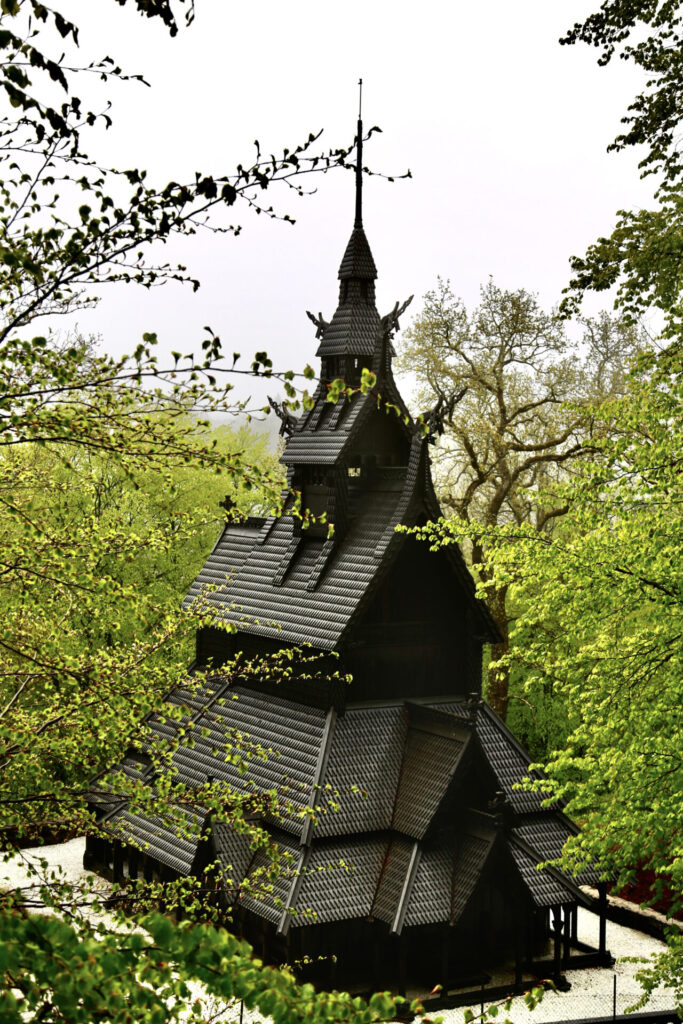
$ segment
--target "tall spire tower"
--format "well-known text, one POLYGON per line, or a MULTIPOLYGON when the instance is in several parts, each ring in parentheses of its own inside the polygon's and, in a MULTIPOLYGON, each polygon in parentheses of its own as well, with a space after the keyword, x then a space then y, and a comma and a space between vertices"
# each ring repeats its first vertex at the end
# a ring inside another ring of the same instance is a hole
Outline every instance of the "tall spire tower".
MULTIPOLYGON (((321 376, 325 382, 341 376, 350 383, 358 383, 363 366, 369 368, 378 349, 382 332, 380 318, 375 305, 375 284, 377 270, 362 223, 363 151, 363 126, 359 96, 359 114, 357 122, 355 177, 355 211, 354 226, 340 265, 338 275, 340 282, 339 305, 330 323, 318 321, 318 336, 322 339, 316 354, 322 359, 321 376)), ((362 94, 362 79, 358 84, 362 94)))

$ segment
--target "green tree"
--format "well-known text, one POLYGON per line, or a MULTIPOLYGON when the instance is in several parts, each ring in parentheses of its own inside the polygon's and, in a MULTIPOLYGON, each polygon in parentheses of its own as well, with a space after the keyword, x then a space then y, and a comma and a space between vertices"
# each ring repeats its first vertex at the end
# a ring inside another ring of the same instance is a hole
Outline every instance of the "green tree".
MULTIPOLYGON (((234 504, 231 515, 272 508, 281 480, 275 455, 264 451, 266 437, 256 438, 247 430, 212 429, 165 417, 150 395, 146 407, 116 384, 106 396, 110 424, 127 416, 154 416, 154 442, 169 449, 186 435, 179 461, 163 454, 156 465, 142 453, 136 466, 129 449, 124 462, 91 446, 62 441, 43 444, 0 442, 0 614, 0 693, 3 770, 0 785, 0 827, 7 832, 84 827, 83 792, 88 780, 120 755, 123 721, 129 731, 168 687, 167 672, 177 677, 193 657, 193 624, 178 613, 180 601, 203 561, 226 514, 218 505, 228 495, 234 504), (215 472, 223 466, 231 469, 236 461, 259 464, 262 486, 215 472)), ((69 404, 72 417, 76 402, 89 397, 71 391, 69 404)), ((109 432, 107 442, 115 447, 127 438, 109 432)), ((98 403, 105 402, 104 388, 99 388, 98 403)))
MULTIPOLYGON (((595 442, 598 457, 584 462, 564 494, 570 511, 552 535, 539 533, 529 523, 470 528, 487 542, 488 565, 498 584, 506 586, 520 611, 511 627, 508 663, 523 671, 529 687, 549 687, 569 707, 571 730, 566 744, 552 753, 543 766, 548 779, 533 785, 566 802, 566 812, 583 825, 580 835, 564 848, 564 866, 578 869, 589 859, 617 875, 617 885, 628 882, 637 866, 653 870, 659 895, 664 885, 673 893, 672 913, 683 907, 683 831, 680 824, 683 795, 683 526, 680 511, 683 500, 683 358, 677 342, 662 354, 642 354, 631 377, 628 393, 595 412, 596 417, 616 426, 595 442)), ((683 1011, 683 945, 678 934, 672 936, 669 950, 641 972, 646 993, 662 981, 676 989, 679 1011, 683 1011)), ((462 534, 464 526, 451 522, 430 526, 422 532, 436 545, 462 534)))
POLYGON ((250 947, 221 929, 185 925, 175 926, 159 914, 142 919, 143 930, 99 933, 81 919, 77 929, 53 916, 34 915, 26 917, 10 905, 0 917, 0 970, 7 980, 0 994, 0 1011, 6 1024, 23 1024, 27 1021, 85 1023, 101 1020, 117 1024, 141 1021, 151 1024, 177 1020, 204 1021, 216 1019, 211 997, 218 1000, 219 1009, 227 1010, 233 1000, 243 1000, 248 1009, 256 1009, 279 1024, 305 1020, 318 1024, 331 1021, 359 1024, 392 1019, 398 1011, 397 1003, 387 992, 374 995, 368 1002, 341 992, 316 993, 311 985, 299 986, 289 971, 266 966, 252 957, 250 947))
POLYGON ((655 187, 653 206, 647 209, 617 211, 615 228, 590 246, 584 256, 572 258, 573 276, 563 305, 565 313, 575 313, 586 290, 600 291, 617 288, 617 304, 627 316, 635 320, 652 305, 664 314, 666 335, 678 335, 683 325, 683 209, 681 203, 683 168, 680 146, 680 126, 683 115, 683 30, 681 6, 678 0, 605 0, 598 10, 575 24, 559 42, 570 45, 583 42, 600 50, 598 64, 607 67, 616 55, 646 74, 645 86, 631 103, 622 121, 624 128, 608 148, 614 152, 640 147, 642 177, 651 176, 655 187))
MULTIPOLYGON (((4 612, 0 640, 0 811, 6 845, 50 824, 90 825, 83 807, 83 789, 93 773, 119 760, 134 727, 185 670, 187 641, 201 617, 201 606, 192 617, 169 610, 170 593, 184 572, 172 563, 171 543, 195 541, 206 524, 189 505, 162 517, 164 488, 172 504, 192 473, 221 473, 222 490, 246 502, 249 490, 268 503, 272 488, 269 465, 253 461, 240 442, 226 445, 192 422, 197 416, 231 408, 231 376, 238 372, 273 375, 271 359, 262 351, 241 371, 237 354, 222 364, 220 339, 208 328, 198 356, 175 353, 162 365, 155 354, 156 337, 149 332, 129 356, 114 360, 75 340, 64 343, 27 333, 37 316, 70 313, 95 299, 102 283, 153 285, 176 279, 198 285, 184 269, 154 262, 151 246, 176 234, 191 235, 204 226, 237 234, 240 227, 220 217, 237 204, 276 216, 264 193, 278 183, 299 193, 298 176, 345 163, 347 150, 313 153, 314 136, 277 157, 260 157, 221 176, 198 173, 193 180, 151 183, 143 170, 102 167, 85 150, 85 140, 103 116, 89 110, 75 92, 81 71, 96 72, 106 92, 112 81, 126 77, 109 57, 80 64, 77 26, 58 10, 35 0, 0 0, 0 87, 10 106, 0 123, 0 602, 4 612), (148 582, 158 572, 169 572, 169 589, 148 582), (146 504, 135 500, 143 485, 149 492, 146 504)), ((175 927, 159 915, 144 920, 144 932, 81 914, 82 894, 51 878, 41 891, 58 916, 28 917, 21 891, 3 895, 0 907, 0 1008, 6 1021, 156 1021, 205 1016, 194 981, 219 998, 237 996, 279 1021, 321 1018, 365 1022, 395 1015, 395 1002, 382 995, 367 1003, 298 986, 289 972, 264 968, 246 946, 208 925, 175 927)), ((190 798, 239 820, 240 801, 209 785, 190 798)), ((169 0, 131 0, 141 15, 159 18, 173 34, 179 29, 169 0)), ((175 792, 172 779, 160 797, 168 814, 175 792)), ((293 372, 280 375, 293 401, 293 372)))
MULTIPOLYGON (((257 141, 254 160, 218 176, 198 171, 192 180, 152 182, 144 169, 107 168, 86 151, 86 142, 100 122, 110 125, 109 94, 111 83, 123 79, 143 79, 138 75, 125 75, 110 56, 84 63, 80 55, 78 26, 61 12, 36 0, 3 0, 0 9, 0 85, 9 103, 9 112, 0 118, 0 292, 1 310, 0 343, 41 314, 63 314, 93 302, 102 285, 118 282, 153 287, 173 279, 200 286, 184 267, 154 261, 151 244, 178 235, 193 235, 204 228, 238 235, 242 227, 233 220, 235 206, 291 221, 265 200, 276 184, 301 195, 300 175, 323 172, 346 161, 348 150, 313 151, 318 135, 309 134, 304 143, 285 149, 280 156, 263 156, 257 141), (81 71, 88 80, 102 79, 104 114, 89 110, 76 91, 81 71)), ((170 0, 130 0, 143 15, 160 18, 174 35, 179 30, 170 0)), ((194 4, 181 2, 190 16, 194 4)))
MULTIPOLYGON (((674 894, 673 912, 683 907, 683 835, 680 810, 683 797, 683 662, 683 528, 681 523, 683 439, 683 370, 680 347, 677 343, 661 355, 642 357, 629 394, 610 407, 621 432, 600 442, 601 458, 586 465, 570 496, 572 527, 545 538, 514 530, 494 550, 495 574, 520 594, 524 611, 515 622, 512 639, 513 657, 533 679, 549 682, 570 704, 573 727, 566 748, 555 752, 546 767, 554 794, 568 801, 567 812, 585 823, 581 836, 567 851, 568 860, 578 864, 585 855, 594 858, 626 880, 637 864, 653 870, 660 888, 666 883, 674 894), (531 589, 535 601, 523 600, 531 589)), ((647 978, 649 985, 664 977, 674 982, 683 1009, 683 950, 678 940, 647 978)))
MULTIPOLYGON (((441 502, 448 514, 463 522, 491 526, 526 523, 544 537, 567 511, 566 497, 551 490, 574 473, 609 425, 593 409, 623 391, 627 363, 643 342, 638 332, 603 313, 597 320, 585 321, 581 345, 571 346, 559 317, 542 311, 535 296, 525 290, 505 291, 491 281, 481 289, 481 305, 470 314, 445 281, 440 281, 436 290, 426 294, 422 311, 404 333, 398 366, 417 379, 417 398, 422 406, 441 404, 444 428, 432 455, 441 502)), ((486 699, 505 718, 510 696, 510 676, 506 659, 511 611, 507 584, 496 581, 486 563, 486 534, 471 535, 471 557, 487 587, 485 597, 503 639, 492 647, 486 699)))

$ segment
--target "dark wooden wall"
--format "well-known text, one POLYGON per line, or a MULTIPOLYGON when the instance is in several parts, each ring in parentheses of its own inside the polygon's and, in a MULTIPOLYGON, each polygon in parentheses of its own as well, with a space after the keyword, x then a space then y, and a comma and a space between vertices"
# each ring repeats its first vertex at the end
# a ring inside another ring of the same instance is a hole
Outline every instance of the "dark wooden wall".
MULTIPOLYGON (((482 644, 473 633, 470 601, 444 554, 430 552, 425 544, 408 537, 398 558, 368 606, 360 610, 360 624, 351 630, 340 651, 340 660, 326 659, 317 666, 319 672, 349 673, 354 677, 351 686, 321 679, 313 683, 279 683, 276 679, 261 686, 253 678, 247 685, 321 706, 340 706, 346 701, 452 695, 464 696, 481 691, 482 644)), ((219 667, 241 650, 247 658, 271 654, 287 645, 280 641, 243 633, 227 633, 217 628, 205 627, 197 633, 197 663, 203 668, 210 664, 219 667)))
POLYGON ((350 700, 396 697, 415 697, 446 694, 465 695, 481 689, 482 644, 473 634, 468 600, 444 554, 430 552, 424 543, 408 538, 397 560, 380 587, 379 593, 362 616, 362 622, 353 632, 343 652, 345 666, 354 677, 349 696, 350 700))

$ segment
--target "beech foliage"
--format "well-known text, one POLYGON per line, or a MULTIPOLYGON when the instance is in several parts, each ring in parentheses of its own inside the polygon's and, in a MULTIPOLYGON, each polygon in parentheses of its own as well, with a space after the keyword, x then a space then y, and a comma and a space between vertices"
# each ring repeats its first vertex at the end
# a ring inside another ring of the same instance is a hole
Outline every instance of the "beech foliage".
MULTIPOLYGON (((545 781, 528 784, 566 802, 566 812, 583 826, 580 835, 566 845, 562 865, 577 872, 586 861, 600 864, 621 886, 631 880, 637 868, 651 869, 656 879, 656 896, 672 893, 671 914, 683 908, 683 838, 680 809, 683 801, 683 528, 680 509, 683 503, 683 370, 680 346, 674 343, 662 353, 642 353, 630 377, 628 391, 594 413, 615 427, 595 442, 598 456, 583 462, 569 485, 561 487, 569 510, 552 534, 539 532, 529 523, 510 523, 493 528, 445 521, 424 527, 420 534, 435 547, 470 534, 486 543, 487 566, 496 586, 506 586, 518 612, 511 626, 507 664, 522 674, 529 696, 539 687, 550 690, 569 710, 568 740, 544 761, 545 781)), ((662 982, 674 988, 683 1010, 683 952, 679 933, 672 932, 669 949, 641 971, 645 995, 662 982)))
POLYGON ((586 44, 597 49, 599 65, 606 67, 616 59, 625 61, 644 73, 645 84, 624 113, 621 130, 607 149, 616 152, 633 149, 639 154, 641 175, 650 179, 655 187, 651 207, 616 211, 614 226, 589 246, 585 254, 571 258, 572 276, 562 308, 569 316, 579 309, 584 292, 616 289, 616 304, 633 322, 653 306, 662 313, 667 337, 679 335, 683 325, 683 214, 681 206, 681 186, 683 182, 683 161, 680 145, 680 129, 683 116, 683 12, 677 0, 605 0, 598 9, 574 24, 560 41, 564 45, 586 44))

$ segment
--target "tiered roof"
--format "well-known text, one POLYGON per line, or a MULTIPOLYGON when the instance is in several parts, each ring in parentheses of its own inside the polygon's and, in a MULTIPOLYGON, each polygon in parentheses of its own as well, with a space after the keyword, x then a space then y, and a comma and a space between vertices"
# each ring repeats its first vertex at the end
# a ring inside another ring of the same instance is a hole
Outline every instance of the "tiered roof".
MULTIPOLYGON (((274 694, 244 681, 233 671, 173 690, 165 699, 170 712, 151 716, 146 740, 131 750, 118 769, 121 777, 155 787, 151 756, 157 742, 173 742, 170 768, 189 791, 212 780, 244 796, 277 793, 280 806, 261 811, 261 824, 287 859, 266 899, 244 891, 239 904, 285 933, 290 929, 367 918, 383 921, 391 932, 432 923, 458 924, 486 880, 502 866, 532 906, 545 907, 584 899, 573 880, 553 868, 537 871, 538 862, 557 856, 574 829, 558 808, 544 808, 541 795, 516 788, 529 769, 529 757, 507 728, 481 699, 422 695, 410 701, 397 691, 387 700, 350 703, 308 699, 290 687, 274 694)), ((441 515, 431 479, 427 440, 413 425, 392 376, 392 336, 398 325, 399 308, 380 318, 374 303, 375 264, 362 226, 359 184, 354 228, 340 267, 340 303, 330 323, 316 317, 323 368, 313 407, 297 423, 283 453, 289 488, 325 497, 336 528, 330 535, 303 529, 290 493, 280 516, 228 524, 185 600, 188 605, 200 597, 218 621, 232 623, 241 635, 278 641, 282 647, 308 644, 320 651, 346 650, 388 574, 403 556, 407 539, 395 531, 441 515), (335 404, 326 401, 331 369, 342 368, 356 382, 363 367, 371 369, 378 379, 373 394, 354 393, 335 404)), ((224 899, 233 901, 245 880, 257 878, 268 864, 267 854, 225 821, 213 820, 202 808, 172 808, 164 818, 139 810, 113 790, 94 787, 92 799, 101 806, 103 825, 116 840, 143 848, 159 863, 182 875, 197 872, 213 856, 230 876, 224 899)), ((499 637, 485 605, 476 599, 473 581, 457 545, 443 551, 450 591, 459 595, 452 605, 468 621, 464 640, 479 657, 482 643, 499 637)), ((434 679, 432 694, 451 693, 448 680, 434 679)))
MULTIPOLYGON (((202 708, 177 722, 158 714, 148 722, 152 736, 166 743, 170 730, 191 728, 171 759, 179 781, 191 786, 221 779, 240 795, 277 793, 281 809, 263 820, 278 848, 288 856, 283 870, 266 899, 246 894, 240 904, 287 933, 287 929, 374 916, 397 934, 414 925, 440 922, 455 925, 478 890, 488 865, 496 858, 514 865, 520 884, 537 907, 585 900, 576 883, 557 869, 536 870, 541 860, 557 856, 575 829, 559 809, 544 809, 541 795, 515 789, 530 767, 512 734, 484 702, 466 701, 389 702, 348 706, 343 716, 282 698, 261 699, 250 689, 216 680, 192 695, 194 705, 202 708), (483 780, 484 797, 498 794, 496 805, 485 812, 472 807, 473 779, 483 780), (313 807, 315 821, 304 811, 313 807)), ((230 877, 229 903, 238 895, 241 879, 256 879, 269 864, 269 856, 224 822, 212 823, 200 810, 172 809, 167 818, 132 812, 124 801, 114 805, 108 791, 109 812, 102 823, 114 836, 146 848, 159 862, 181 874, 189 874, 207 859, 218 859, 230 877)), ((171 707, 183 707, 189 691, 177 689, 167 697, 171 707)), ((589 872, 581 881, 597 881, 597 875, 589 872)), ((137 769, 144 775, 144 753, 137 769)))
MULTIPOLYGON (((241 632, 271 637, 285 643, 308 644, 325 651, 337 648, 356 624, 406 544, 406 537, 395 530, 398 525, 413 526, 423 518, 438 518, 440 511, 432 486, 425 441, 417 435, 413 438, 407 467, 377 467, 370 482, 351 477, 347 482, 351 525, 343 539, 310 537, 293 515, 266 520, 251 519, 248 524, 229 523, 187 595, 186 607, 199 598, 212 609, 218 620, 236 625, 241 632)), ((444 550, 454 574, 454 584, 468 596, 477 624, 477 636, 494 641, 498 633, 484 604, 475 598, 473 581, 458 548, 452 545, 444 550)), ((298 438, 296 433, 287 448, 298 438)))
MULTIPOLYGON (((334 404, 327 399, 329 381, 323 369, 312 409, 300 417, 280 459, 288 467, 288 487, 301 491, 306 505, 306 472, 312 468, 326 474, 336 505, 343 505, 346 526, 343 530, 330 500, 329 517, 335 524, 334 535, 324 538, 302 529, 300 518, 293 512, 294 496, 287 495, 283 514, 263 520, 253 518, 242 524, 229 522, 184 600, 187 608, 200 597, 221 621, 235 625, 243 632, 331 651, 343 644, 405 546, 407 540, 395 528, 441 517, 441 511, 433 488, 426 439, 413 424, 393 377, 391 337, 398 328, 398 307, 382 318, 376 311, 374 296, 375 265, 362 224, 357 221, 340 266, 340 303, 330 324, 318 320, 323 367, 331 353, 362 361, 377 377, 373 393, 363 394, 357 388, 334 404), (391 455, 373 448, 377 433, 390 436, 391 455), (348 476, 351 468, 358 468, 359 476, 348 476)), ((473 581, 457 545, 444 550, 454 576, 454 586, 462 591, 473 613, 479 639, 496 641, 498 632, 484 603, 476 599, 473 581)))

